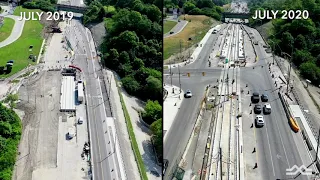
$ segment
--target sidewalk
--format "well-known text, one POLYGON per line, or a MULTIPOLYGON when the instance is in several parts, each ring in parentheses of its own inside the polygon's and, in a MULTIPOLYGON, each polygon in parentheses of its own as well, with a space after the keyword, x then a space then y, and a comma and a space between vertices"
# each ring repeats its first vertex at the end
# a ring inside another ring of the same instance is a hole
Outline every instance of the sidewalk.
POLYGON ((204 37, 198 44, 199 46, 195 48, 194 52, 192 53, 191 57, 188 61, 175 64, 167 65, 166 65, 169 69, 171 65, 171 68, 175 68, 179 66, 178 65, 182 66, 186 66, 186 65, 194 63, 198 58, 199 55, 202 50, 203 46, 205 45, 212 34, 213 30, 216 29, 219 31, 221 29, 221 25, 218 25, 214 27, 209 30, 204 37))
POLYGON ((110 99, 111 106, 115 120, 114 124, 115 124, 116 131, 119 141, 120 148, 120 152, 121 152, 126 174, 127 174, 127 178, 138 179, 140 179, 139 171, 137 166, 131 145, 126 125, 126 122, 121 104, 117 86, 116 85, 115 78, 113 72, 112 72, 108 70, 103 70, 103 72, 104 78, 106 83, 110 83, 110 85, 107 85, 107 91, 110 91, 110 99))
POLYGON ((168 132, 169 131, 172 124, 175 119, 177 113, 180 108, 183 99, 183 95, 184 93, 181 89, 181 94, 179 88, 175 86, 165 85, 164 87, 165 89, 168 93, 166 99, 164 100, 163 107, 163 115, 164 113, 163 122, 163 130, 164 140, 163 140, 165 143, 167 131, 168 132), (174 93, 172 92, 172 88, 174 88, 174 93), (180 95, 180 99, 179 97, 180 95))
POLYGON ((19 39, 19 38, 22 34, 25 22, 25 20, 20 21, 18 20, 19 18, 18 16, 10 15, 5 15, 5 17, 10 18, 16 21, 15 22, 15 23, 11 33, 9 37, 3 41, 1 42, 0 43, 0 48, 4 47, 14 42, 19 39))

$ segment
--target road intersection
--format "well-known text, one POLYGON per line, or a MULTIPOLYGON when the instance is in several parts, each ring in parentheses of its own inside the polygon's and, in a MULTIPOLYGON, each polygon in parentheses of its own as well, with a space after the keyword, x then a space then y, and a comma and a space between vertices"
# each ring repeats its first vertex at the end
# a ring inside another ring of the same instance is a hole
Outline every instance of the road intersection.
MULTIPOLYGON (((241 75, 239 78, 239 85, 244 91, 241 100, 243 114, 247 114, 241 123, 243 123, 244 139, 248 139, 247 135, 251 133, 255 136, 252 147, 245 143, 243 145, 243 150, 252 153, 254 146, 257 153, 253 156, 245 155, 249 153, 244 153, 245 169, 247 178, 252 177, 259 179, 291 178, 286 175, 286 169, 290 168, 295 165, 297 166, 310 164, 311 160, 307 159, 302 160, 301 157, 306 157, 307 151, 303 152, 297 150, 297 147, 306 147, 299 134, 295 134, 290 128, 280 101, 277 95, 277 91, 270 74, 268 70, 268 60, 271 58, 262 45, 255 46, 256 54, 260 59, 251 66, 241 67, 239 71, 241 75), (273 109, 272 114, 264 117, 266 124, 264 128, 250 128, 254 119, 253 114, 249 113, 251 108, 249 99, 251 94, 256 91, 260 93, 266 93, 269 95, 270 103, 273 109), (255 163, 257 163, 257 167, 255 169, 255 163)), ((222 68, 208 66, 208 60, 211 53, 215 48, 219 48, 220 43, 218 42, 213 45, 213 40, 218 36, 213 34, 204 45, 201 51, 201 55, 193 64, 177 68, 168 69, 164 70, 164 82, 167 84, 172 84, 179 87, 181 83, 182 90, 191 89, 193 97, 189 99, 183 99, 180 109, 171 128, 175 130, 167 132, 167 139, 164 143, 164 158, 169 160, 169 164, 165 175, 165 179, 169 179, 173 176, 185 150, 196 120, 201 100, 204 98, 204 92, 207 85, 216 85, 221 78, 222 68), (190 77, 186 74, 190 73, 190 77), (172 75, 170 77, 170 70, 172 75)), ((257 40, 263 39, 253 29, 246 27, 244 28, 251 32, 257 40)), ((296 179, 307 179, 307 176, 300 176, 296 179)), ((197 172, 194 168, 192 172, 197 172)))

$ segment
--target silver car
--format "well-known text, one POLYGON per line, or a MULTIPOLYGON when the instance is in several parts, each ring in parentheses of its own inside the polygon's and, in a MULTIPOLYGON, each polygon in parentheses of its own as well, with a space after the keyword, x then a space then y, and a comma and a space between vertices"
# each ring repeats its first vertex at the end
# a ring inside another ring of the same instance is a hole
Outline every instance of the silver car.
POLYGON ((184 95, 185 98, 191 98, 192 96, 192 92, 189 90, 188 89, 184 95))

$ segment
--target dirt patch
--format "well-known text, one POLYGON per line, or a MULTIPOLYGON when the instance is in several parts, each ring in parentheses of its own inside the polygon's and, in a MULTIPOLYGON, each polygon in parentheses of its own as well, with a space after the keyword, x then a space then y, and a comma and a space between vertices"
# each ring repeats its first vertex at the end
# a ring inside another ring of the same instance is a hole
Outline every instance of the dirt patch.
POLYGON ((171 56, 180 52, 180 41, 181 43, 181 51, 184 51, 190 47, 191 47, 201 41, 210 28, 211 27, 218 24, 219 23, 212 18, 202 15, 187 15, 183 16, 180 16, 180 19, 184 19, 185 16, 185 20, 189 21, 185 28, 179 33, 178 34, 164 39, 164 59, 167 59, 171 56))
POLYGON ((24 116, 22 120, 23 128, 22 135, 19 147, 19 154, 17 158, 17 162, 15 166, 13 178, 15 180, 31 180, 33 171, 40 167, 46 167, 51 168, 56 167, 57 159, 57 147, 58 119, 59 115, 60 83, 61 76, 59 72, 43 72, 39 74, 30 77, 28 81, 22 85, 18 92, 20 101, 17 105, 17 109, 24 111, 24 116))

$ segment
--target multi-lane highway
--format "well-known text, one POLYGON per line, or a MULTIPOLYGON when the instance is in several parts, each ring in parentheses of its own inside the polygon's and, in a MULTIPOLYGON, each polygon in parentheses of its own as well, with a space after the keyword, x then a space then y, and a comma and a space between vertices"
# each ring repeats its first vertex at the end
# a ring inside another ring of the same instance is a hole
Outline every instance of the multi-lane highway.
POLYGON ((120 171, 121 168, 119 163, 122 159, 118 159, 119 156, 115 150, 114 145, 115 141, 112 137, 110 127, 107 123, 107 117, 112 117, 110 105, 105 95, 106 94, 106 90, 103 85, 103 77, 100 65, 96 59, 96 53, 93 41, 89 33, 78 20, 72 20, 66 31, 66 36, 70 42, 74 49, 75 55, 75 64, 80 67, 83 71, 81 76, 85 83, 86 100, 91 144, 91 148, 93 175, 93 179, 105 180, 110 179, 127 179, 120 171))
MULTIPOLYGON (((244 87, 246 83, 251 93, 255 91, 261 93, 265 92, 269 95, 269 99, 272 109, 272 113, 265 117, 265 127, 254 129, 256 136, 256 147, 257 159, 255 159, 259 166, 254 173, 259 174, 259 178, 268 180, 271 179, 284 179, 293 177, 286 175, 286 169, 290 168, 294 166, 309 165, 310 160, 304 160, 300 157, 306 157, 307 151, 298 151, 298 147, 305 147, 300 134, 293 133, 288 124, 286 116, 269 72, 266 59, 269 58, 262 46, 258 45, 255 48, 259 61, 252 65, 258 68, 246 67, 240 68, 239 86, 244 87)), ((164 158, 169 160, 169 164, 165 175, 165 179, 170 179, 180 161, 188 140, 193 129, 200 103, 204 95, 205 86, 209 84, 215 84, 225 71, 221 68, 213 67, 208 67, 208 61, 210 53, 214 50, 219 49, 220 42, 213 45, 218 36, 224 36, 219 34, 212 34, 208 41, 204 46, 201 52, 201 56, 192 64, 188 66, 180 67, 180 72, 183 76, 180 77, 181 88, 185 90, 190 89, 193 94, 192 98, 183 100, 179 111, 171 127, 172 130, 168 131, 167 137, 164 143, 164 158), (202 72, 206 72, 206 76, 202 76, 202 72), (190 77, 186 76, 186 73, 190 73, 190 77)), ((228 151, 232 144, 227 142, 229 137, 234 138, 231 129, 229 133, 221 132, 217 132, 214 140, 222 141, 222 148, 227 151, 232 162, 236 161, 235 151, 228 151), (222 137, 218 136, 223 133, 222 137)), ((171 70, 173 72, 172 81, 174 85, 179 86, 179 71, 177 67, 171 70)), ((216 117, 221 120, 220 125, 226 127, 231 127, 229 123, 231 119, 229 115, 226 118, 216 117)), ((165 84, 171 84, 171 79, 169 72, 170 70, 165 70, 164 75, 165 84)), ((224 172, 229 172, 224 177, 231 177, 232 166, 223 165, 224 172)), ((243 120, 243 126, 250 126, 253 119, 248 120, 243 120)), ((235 34, 236 40, 239 28, 232 28, 231 34, 235 34)), ((219 175, 218 166, 211 168, 217 176, 219 175)), ((253 33, 256 39, 262 39, 258 33, 253 33)), ((301 176, 295 179, 308 179, 308 176, 301 176)), ((224 111, 234 108, 229 104, 229 108, 223 108, 224 111)), ((220 143, 216 148, 213 153, 217 153, 217 149, 220 147, 220 143)), ((222 31, 225 36, 227 27, 222 31)), ((253 173, 247 166, 246 171, 253 173)), ((245 27, 246 30, 251 31, 251 28, 245 27)), ((220 91, 226 91, 227 88, 224 89, 220 88, 220 91)), ((242 98, 250 98, 249 94, 242 98)), ((246 105, 242 110, 249 109, 246 105)), ((229 76, 233 75, 230 70, 229 76)), ((237 27, 241 27, 238 25, 231 25, 237 27)), ((247 46, 244 44, 245 52, 247 46)), ((231 113, 231 118, 235 115, 231 113)), ((228 112, 223 113, 228 114, 228 112)))

